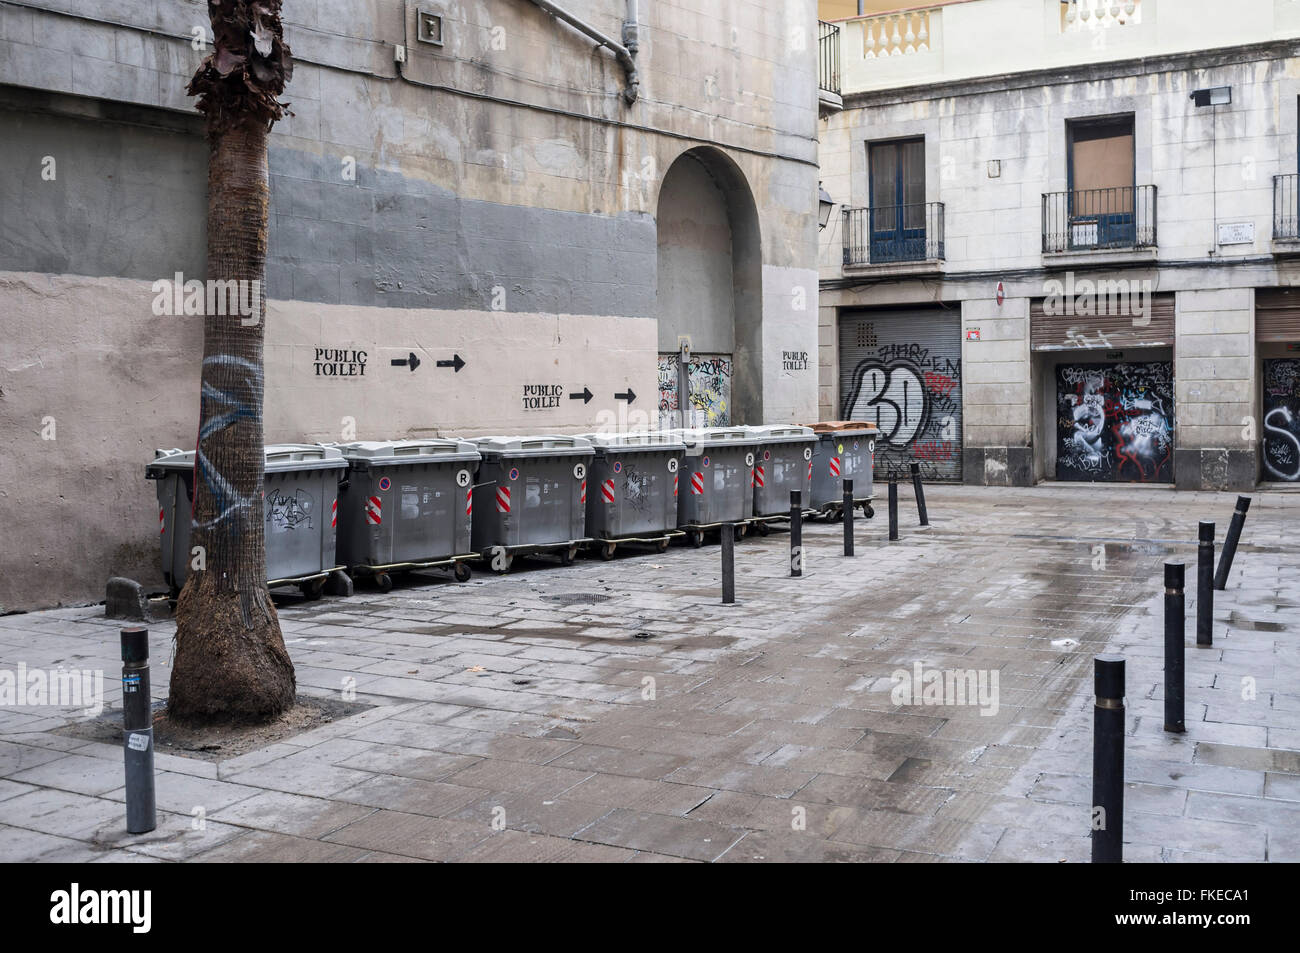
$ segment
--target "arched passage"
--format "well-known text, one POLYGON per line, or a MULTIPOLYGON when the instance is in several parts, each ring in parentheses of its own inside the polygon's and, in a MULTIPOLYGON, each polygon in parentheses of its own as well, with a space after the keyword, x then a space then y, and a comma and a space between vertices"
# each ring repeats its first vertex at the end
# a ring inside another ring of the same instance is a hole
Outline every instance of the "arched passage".
POLYGON ((679 155, 664 175, 657 205, 657 304, 661 426, 762 423, 762 273, 759 222, 753 195, 742 171, 727 154, 711 147, 697 147, 679 155), (680 359, 682 340, 690 341, 690 358, 684 367, 680 359))

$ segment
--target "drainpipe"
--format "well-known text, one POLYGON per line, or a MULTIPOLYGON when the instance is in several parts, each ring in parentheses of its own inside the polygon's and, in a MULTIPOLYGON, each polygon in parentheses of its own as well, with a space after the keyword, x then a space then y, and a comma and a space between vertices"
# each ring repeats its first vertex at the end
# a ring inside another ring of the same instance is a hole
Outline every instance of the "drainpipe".
POLYGON ((550 0, 531 0, 536 6, 557 19, 563 21, 595 41, 598 45, 611 51, 625 71, 627 83, 623 96, 626 103, 631 106, 638 99, 639 78, 635 61, 639 40, 638 31, 637 0, 627 0, 627 17, 623 26, 623 43, 617 42, 550 0))

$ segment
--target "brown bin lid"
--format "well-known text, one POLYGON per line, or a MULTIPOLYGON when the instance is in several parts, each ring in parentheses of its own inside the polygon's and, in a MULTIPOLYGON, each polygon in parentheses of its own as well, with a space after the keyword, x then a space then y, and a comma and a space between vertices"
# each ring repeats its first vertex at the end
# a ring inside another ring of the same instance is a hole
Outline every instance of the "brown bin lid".
POLYGON ((816 433, 824 433, 857 430, 877 430, 876 425, 870 422, 837 420, 838 421, 821 421, 804 425, 809 427, 816 433))

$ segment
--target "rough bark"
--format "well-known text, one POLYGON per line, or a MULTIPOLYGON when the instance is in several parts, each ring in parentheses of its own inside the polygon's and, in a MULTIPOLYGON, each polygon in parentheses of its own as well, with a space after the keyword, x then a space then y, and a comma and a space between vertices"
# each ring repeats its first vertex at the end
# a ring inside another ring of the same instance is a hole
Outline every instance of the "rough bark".
POLYGON ((210 150, 207 237, 207 280, 247 282, 235 299, 253 305, 246 314, 239 307, 209 308, 205 322, 191 545, 202 549, 205 567, 191 567, 177 604, 177 633, 168 704, 172 718, 190 722, 271 720, 294 703, 295 677, 266 584, 265 528, 263 502, 263 342, 266 312, 264 294, 269 194, 267 147, 270 127, 285 111, 278 99, 292 70, 279 19, 280 0, 208 0, 216 44, 188 87, 205 117, 210 150))

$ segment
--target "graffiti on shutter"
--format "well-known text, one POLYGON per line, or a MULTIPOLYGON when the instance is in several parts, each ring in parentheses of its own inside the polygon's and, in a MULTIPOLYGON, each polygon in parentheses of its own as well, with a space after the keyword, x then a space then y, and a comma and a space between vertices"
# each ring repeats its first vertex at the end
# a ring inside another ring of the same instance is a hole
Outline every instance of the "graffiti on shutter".
POLYGON ((1300 481, 1300 359, 1270 359, 1264 361, 1263 428, 1262 438, 1263 478, 1267 480, 1300 481))
POLYGON ((1057 451, 1056 474, 1057 480, 1100 482, 1172 482, 1174 395, 1172 366, 1170 362, 1064 364, 1057 366, 1057 451))
POLYGON ((945 311, 913 311, 847 315, 842 319, 840 338, 842 419, 874 422, 882 431, 875 450, 875 477, 907 477, 912 462, 917 462, 926 480, 959 480, 961 475, 961 347, 959 315, 945 311))

